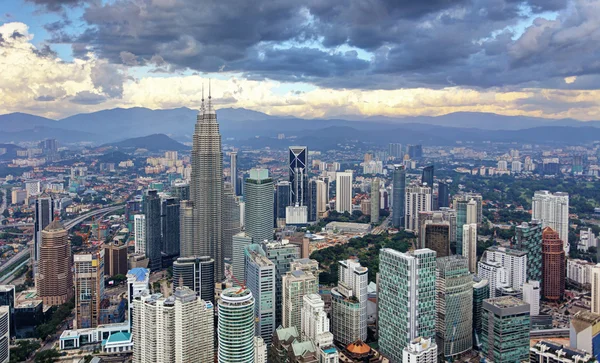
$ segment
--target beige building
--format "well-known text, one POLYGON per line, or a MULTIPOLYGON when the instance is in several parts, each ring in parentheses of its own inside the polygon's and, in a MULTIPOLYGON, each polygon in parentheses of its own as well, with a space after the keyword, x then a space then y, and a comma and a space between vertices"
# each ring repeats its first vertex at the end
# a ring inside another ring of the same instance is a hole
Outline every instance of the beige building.
POLYGON ((65 303, 73 297, 73 282, 72 269, 71 250, 67 231, 58 220, 53 220, 42 232, 42 245, 40 248, 40 258, 38 264, 38 274, 37 279, 38 295, 42 298, 44 305, 59 305, 65 303))

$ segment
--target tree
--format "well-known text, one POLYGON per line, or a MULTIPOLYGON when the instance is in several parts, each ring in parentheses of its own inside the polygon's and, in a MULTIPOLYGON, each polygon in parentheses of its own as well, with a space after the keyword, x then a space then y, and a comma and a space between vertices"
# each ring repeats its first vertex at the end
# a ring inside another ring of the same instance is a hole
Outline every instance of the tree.
POLYGON ((47 350, 37 353, 35 357, 35 363, 54 363, 60 356, 60 354, 54 349, 50 349, 52 350, 47 350))
POLYGON ((76 234, 71 236, 71 244, 72 246, 76 246, 78 247, 82 245, 83 243, 83 237, 81 237, 81 236, 76 234))

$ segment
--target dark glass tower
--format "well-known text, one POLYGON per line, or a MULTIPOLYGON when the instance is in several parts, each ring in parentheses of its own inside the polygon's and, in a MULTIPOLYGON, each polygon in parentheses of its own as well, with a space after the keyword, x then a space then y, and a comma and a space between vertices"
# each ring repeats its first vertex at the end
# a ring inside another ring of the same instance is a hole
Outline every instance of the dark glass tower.
POLYGON ((306 146, 289 146, 289 180, 291 187, 291 205, 308 206, 308 169, 307 165, 308 159, 308 151, 306 146))
POLYGON ((162 201, 162 252, 169 256, 175 256, 179 255, 180 247, 180 204, 178 198, 167 198, 162 201))
POLYGON ((422 172, 422 184, 426 183, 428 187, 429 187, 433 188, 434 176, 434 165, 425 166, 422 172))
POLYGON ((316 180, 310 180, 308 189, 309 193, 308 208, 308 220, 309 222, 313 222, 317 220, 317 213, 318 215, 317 206, 317 184, 316 180))
POLYGON ((43 196, 36 199, 35 204, 34 236, 34 260, 37 261, 39 260, 40 249, 42 237, 41 231, 52 222, 54 211, 54 206, 52 198, 43 196))
POLYGON ((276 219, 285 219, 286 215, 286 207, 291 204, 291 193, 290 182, 285 181, 277 182, 276 189, 276 219))
POLYGON ((438 207, 439 209, 447 207, 449 207, 449 191, 448 186, 446 183, 440 182, 438 184, 438 207))
POLYGON ((394 165, 393 177, 392 216, 392 225, 395 227, 404 227, 405 213, 405 197, 406 171, 402 165, 394 165))
POLYGON ((416 145, 408 145, 408 153, 410 158, 414 160, 414 159, 418 159, 422 158, 423 154, 422 147, 421 143, 416 145))
POLYGON ((173 264, 173 292, 178 287, 185 286, 195 291, 196 295, 200 296, 202 300, 214 302, 215 289, 214 270, 214 260, 208 256, 202 256, 200 257, 180 257, 173 264))
POLYGON ((146 222, 146 257, 150 258, 149 267, 152 271, 160 270, 162 266, 161 249, 162 249, 161 226, 161 202, 157 190, 152 189, 147 191, 144 202, 144 211, 146 222))

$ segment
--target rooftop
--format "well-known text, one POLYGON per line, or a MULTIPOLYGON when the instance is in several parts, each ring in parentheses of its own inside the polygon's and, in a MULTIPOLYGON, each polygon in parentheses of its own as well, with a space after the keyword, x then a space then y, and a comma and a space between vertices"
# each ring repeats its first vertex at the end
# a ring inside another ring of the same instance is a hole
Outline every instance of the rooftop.
POLYGON ((500 297, 484 300, 486 301, 490 304, 499 308, 508 308, 517 307, 525 305, 529 305, 528 304, 521 300, 511 296, 502 296, 504 297, 500 297))
POLYGON ((137 282, 142 282, 146 281, 146 277, 149 276, 149 270, 145 268, 141 268, 137 267, 139 268, 134 268, 128 271, 127 276, 127 278, 131 277, 135 278, 136 283, 137 282))
POLYGON ((595 313, 593 313, 590 311, 583 310, 575 314, 572 320, 577 320, 585 322, 591 324, 596 325, 594 324, 600 323, 600 315, 595 313))

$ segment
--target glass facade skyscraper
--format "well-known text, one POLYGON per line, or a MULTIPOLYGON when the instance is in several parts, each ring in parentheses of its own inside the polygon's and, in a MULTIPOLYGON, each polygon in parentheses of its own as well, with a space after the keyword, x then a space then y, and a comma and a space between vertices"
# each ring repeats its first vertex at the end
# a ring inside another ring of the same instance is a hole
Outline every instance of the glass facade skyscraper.
POLYGON ((506 296, 497 298, 485 300, 482 305, 482 330, 481 339, 483 356, 496 363, 509 363, 529 361, 530 325, 530 308, 528 304, 512 296, 506 296))
POLYGON ((530 224, 525 222, 516 227, 516 248, 527 252, 527 280, 533 280, 542 282, 542 225, 536 220, 532 220, 530 224))
POLYGON ((187 287, 194 291, 202 300, 214 303, 215 288, 214 271, 215 266, 214 261, 210 256, 197 256, 195 257, 179 257, 173 264, 173 290, 179 287, 187 287))
POLYGON ((276 328, 275 324, 276 320, 275 314, 276 306, 275 295, 276 291, 275 280, 276 276, 274 263, 267 258, 260 244, 251 244, 245 248, 245 277, 246 285, 251 292, 255 299, 256 335, 261 337, 266 344, 271 344, 272 339, 272 335, 276 328))
POLYGON ((254 363, 255 310, 254 309, 255 302, 251 292, 248 288, 236 286, 227 289, 222 292, 218 307, 218 363, 254 363))
POLYGON ((291 205, 297 204, 300 206, 306 206, 308 203, 308 183, 309 179, 308 170, 308 151, 306 146, 289 146, 289 156, 288 160, 289 164, 289 180, 291 187, 291 205))
POLYGON ((254 243, 261 243, 266 240, 269 241, 273 240, 273 206, 274 202, 273 181, 270 177, 267 169, 251 169, 250 176, 245 182, 246 193, 245 196, 245 228, 246 232, 252 239, 254 243))
POLYGON ((162 252, 169 256, 173 257, 179 255, 180 247, 180 204, 178 199, 174 198, 167 198, 162 201, 162 252))
POLYGON ((147 191, 144 202, 144 210, 146 225, 146 232, 145 236, 146 244, 146 257, 150 258, 149 267, 152 271, 160 270, 162 266, 162 262, 161 251, 162 247, 161 228, 161 202, 157 190, 152 189, 147 191))
POLYGON ((406 171, 403 165, 394 165, 393 178, 392 212, 392 225, 395 227, 404 227, 405 223, 405 215, 406 171))

